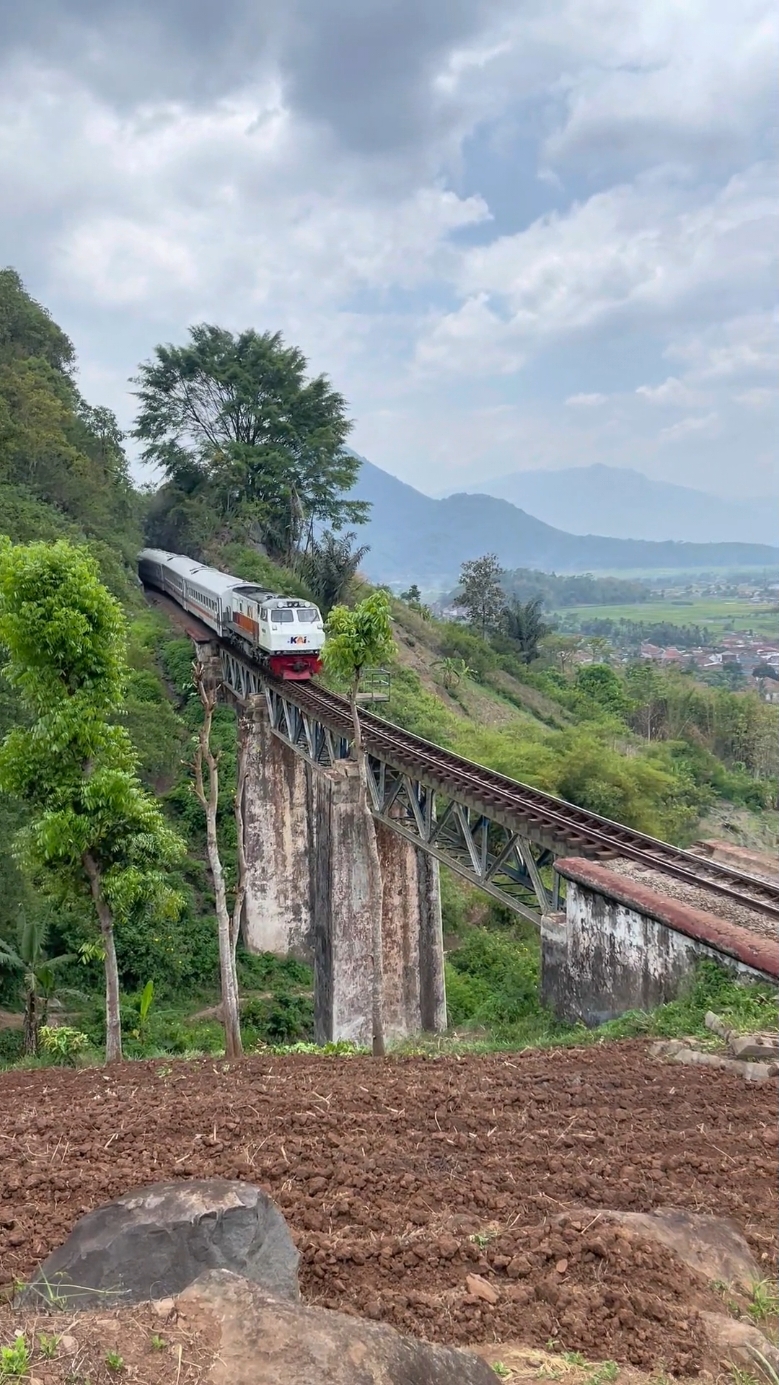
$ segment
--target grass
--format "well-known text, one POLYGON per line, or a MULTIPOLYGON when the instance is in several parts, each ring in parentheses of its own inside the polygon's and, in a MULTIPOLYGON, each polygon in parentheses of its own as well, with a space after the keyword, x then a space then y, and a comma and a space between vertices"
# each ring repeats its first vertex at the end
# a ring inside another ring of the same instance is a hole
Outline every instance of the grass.
POLYGON ((752 629, 758 634, 779 636, 779 610, 775 604, 752 603, 746 600, 718 600, 714 598, 684 598, 680 597, 643 602, 596 606, 583 606, 561 607, 556 613, 561 616, 576 616, 587 619, 621 619, 651 623, 670 622, 677 625, 707 625, 720 631, 752 629))

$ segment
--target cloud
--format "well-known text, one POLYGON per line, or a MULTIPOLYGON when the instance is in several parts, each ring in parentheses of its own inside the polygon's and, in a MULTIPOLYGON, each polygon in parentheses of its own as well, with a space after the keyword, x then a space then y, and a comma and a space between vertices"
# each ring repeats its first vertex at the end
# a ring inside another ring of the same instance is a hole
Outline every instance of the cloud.
POLYGON ((680 441, 694 435, 705 436, 713 436, 719 423, 717 412, 713 412, 704 416, 690 416, 681 420, 677 423, 661 430, 659 436, 660 440, 665 443, 680 441))
POLYGON ((777 15, 767 0, 656 0, 616 5, 599 0, 435 0, 223 0, 30 0, 0 8, 0 178, 4 192, 0 261, 14 263, 75 338, 82 356, 82 379, 129 421, 126 379, 160 339, 178 340, 197 319, 280 329, 345 391, 356 420, 355 445, 433 491, 452 472, 498 473, 519 465, 557 466, 602 459, 686 477, 723 477, 762 477, 771 448, 769 409, 758 404, 776 366, 774 256, 778 204, 770 138, 777 15), (683 410, 681 421, 659 434, 650 403, 683 410))
POLYGON ((699 396, 686 384, 676 377, 671 376, 657 386, 641 385, 636 389, 636 393, 648 402, 656 405, 686 407, 700 403, 699 396))
POLYGON ((734 395, 735 401, 751 409, 763 409, 779 403, 779 390, 762 387, 755 387, 734 395))

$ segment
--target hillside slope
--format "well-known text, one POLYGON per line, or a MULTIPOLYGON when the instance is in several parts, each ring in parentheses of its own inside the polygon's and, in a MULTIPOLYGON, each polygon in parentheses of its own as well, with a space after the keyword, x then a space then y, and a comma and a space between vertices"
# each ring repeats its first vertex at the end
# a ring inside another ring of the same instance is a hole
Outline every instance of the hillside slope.
POLYGON ((373 504, 371 518, 358 531, 360 541, 371 545, 363 566, 372 581, 392 583, 420 582, 433 586, 449 587, 457 577, 461 563, 486 552, 495 552, 504 568, 514 569, 521 567, 563 573, 779 566, 779 547, 742 543, 701 544, 620 539, 569 534, 549 525, 504 500, 481 494, 457 494, 436 501, 364 460, 352 495, 373 504))
POLYGON ((576 535, 596 534, 624 539, 702 543, 738 542, 775 545, 779 540, 779 500, 761 499, 727 499, 668 482, 653 480, 633 469, 596 465, 551 471, 519 471, 464 488, 467 494, 485 494, 507 501, 539 519, 576 535))

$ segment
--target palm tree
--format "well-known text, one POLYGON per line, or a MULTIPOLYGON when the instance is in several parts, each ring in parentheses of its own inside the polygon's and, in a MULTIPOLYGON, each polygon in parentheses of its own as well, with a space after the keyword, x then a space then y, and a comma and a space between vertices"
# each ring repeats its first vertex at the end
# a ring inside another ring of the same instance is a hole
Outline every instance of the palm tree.
MULTIPOLYGON (((49 958, 45 951, 48 934, 48 924, 38 918, 27 919, 21 909, 16 948, 0 938, 0 966, 21 974, 24 1003, 23 1047, 24 1055, 38 1055, 39 1031, 47 1021, 49 1004, 57 991, 57 973, 67 964, 77 959, 71 953, 49 958)), ((60 990, 62 994, 78 994, 60 990)))
POLYGON ((311 537, 307 548, 298 561, 298 572, 322 610, 324 614, 343 601, 349 586, 370 546, 351 547, 356 535, 351 531, 337 538, 331 531, 325 531, 319 539, 311 537))
POLYGON ((504 630, 509 639, 518 644, 523 662, 530 664, 538 655, 538 646, 541 639, 549 633, 549 627, 542 618, 543 597, 537 595, 524 604, 515 599, 503 609, 502 617, 504 630))

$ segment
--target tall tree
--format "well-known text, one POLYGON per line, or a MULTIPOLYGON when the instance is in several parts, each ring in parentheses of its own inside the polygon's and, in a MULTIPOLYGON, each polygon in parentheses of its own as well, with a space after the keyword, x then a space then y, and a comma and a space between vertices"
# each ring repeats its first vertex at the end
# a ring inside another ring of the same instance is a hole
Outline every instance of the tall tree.
POLYGON ((239 994, 236 963, 236 952, 246 887, 246 860, 244 852, 243 807, 247 765, 245 736, 239 736, 238 770, 234 806, 237 841, 238 875, 231 911, 228 904, 227 889, 218 841, 217 822, 219 803, 219 759, 211 745, 211 729, 217 701, 217 687, 202 664, 193 664, 193 677, 203 709, 203 718, 198 734, 194 765, 194 790, 206 818, 207 853, 214 886, 218 934, 222 1012, 225 1035, 225 1052, 228 1059, 239 1058, 243 1051, 240 1024, 239 994))
POLYGON ((489 631, 498 627, 505 600, 501 585, 502 569, 495 554, 486 554, 479 558, 462 563, 460 574, 460 590, 454 604, 464 609, 471 624, 478 628, 484 640, 489 631))
POLYGON ((390 615, 390 599, 385 591, 376 591, 351 610, 342 605, 336 606, 328 618, 325 657, 327 667, 348 684, 353 730, 353 750, 358 769, 366 828, 368 852, 370 926, 372 942, 372 1023, 374 1056, 382 1056, 385 1052, 383 1005, 382 875, 374 820, 369 807, 367 765, 363 744, 358 701, 360 681, 364 668, 387 662, 395 652, 390 615))
POLYGON ((502 613, 502 622, 506 635, 518 646, 523 662, 529 664, 538 657, 540 641, 549 633, 550 628, 542 617, 543 597, 536 595, 523 604, 515 598, 506 605, 502 613))
POLYGON ((368 546, 352 547, 356 536, 352 531, 339 537, 328 530, 319 538, 312 537, 298 564, 298 571, 325 615, 336 605, 343 602, 361 562, 368 550, 368 546))
POLYGON ((154 359, 141 364, 136 382, 140 406, 134 435, 142 441, 144 460, 161 467, 170 485, 172 506, 186 493, 191 506, 206 487, 216 519, 248 534, 259 532, 270 553, 289 562, 316 520, 339 526, 348 521, 360 523, 367 517, 367 505, 345 498, 359 471, 360 461, 344 447, 351 427, 344 400, 323 375, 306 380, 307 360, 299 349, 285 345, 280 334, 245 331, 236 336, 217 326, 202 324, 191 328, 187 346, 157 346, 154 359))
POLYGON ((9 731, 0 749, 0 788, 26 802, 30 815, 18 838, 19 859, 44 893, 60 900, 90 899, 99 926, 105 955, 107 1062, 122 1058, 115 925, 141 912, 173 913, 181 901, 168 884, 167 871, 184 853, 183 843, 165 823, 156 801, 143 790, 136 769, 136 756, 126 729, 115 722, 124 705, 126 627, 120 606, 99 580, 96 563, 89 553, 64 541, 15 546, 0 540, 0 644, 8 654, 4 674, 16 688, 28 722, 9 731))

